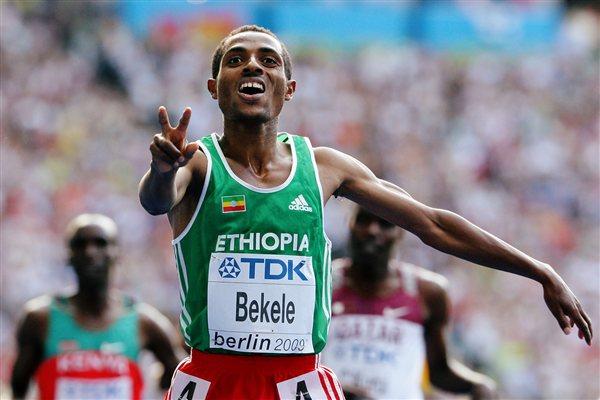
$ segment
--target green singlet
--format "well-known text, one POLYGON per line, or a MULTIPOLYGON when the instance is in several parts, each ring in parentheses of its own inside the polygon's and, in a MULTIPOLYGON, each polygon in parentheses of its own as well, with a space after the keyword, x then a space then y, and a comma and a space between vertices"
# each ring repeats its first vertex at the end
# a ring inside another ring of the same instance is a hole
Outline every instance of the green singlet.
POLYGON ((68 299, 64 297, 55 297, 52 302, 50 308, 49 326, 44 348, 45 358, 51 358, 68 351, 78 350, 83 351, 94 350, 123 354, 131 360, 136 361, 138 357, 140 349, 138 330, 138 321, 139 317, 133 301, 128 297, 124 297, 126 311, 115 322, 105 329, 97 331, 90 331, 78 325, 68 307, 68 299))
POLYGON ((60 296, 53 299, 50 306, 47 332, 44 347, 44 358, 36 372, 36 377, 40 399, 50 400, 59 399, 73 399, 138 400, 142 398, 143 388, 143 379, 137 360, 140 351, 139 332, 139 315, 136 304, 128 297, 123 298, 124 308, 123 313, 108 326, 100 330, 89 330, 79 325, 74 316, 74 311, 67 297, 60 296))
POLYGON ((174 251, 180 280, 182 311, 180 318, 181 329, 188 345, 198 350, 221 353, 308 354, 319 353, 325 345, 330 318, 331 291, 330 254, 331 245, 324 232, 323 219, 323 197, 313 152, 308 138, 283 133, 278 135, 278 140, 290 146, 293 162, 291 173, 285 182, 276 187, 266 189, 252 186, 235 175, 229 166, 219 146, 216 134, 202 138, 198 143, 208 160, 206 177, 195 213, 187 227, 173 242, 174 251))

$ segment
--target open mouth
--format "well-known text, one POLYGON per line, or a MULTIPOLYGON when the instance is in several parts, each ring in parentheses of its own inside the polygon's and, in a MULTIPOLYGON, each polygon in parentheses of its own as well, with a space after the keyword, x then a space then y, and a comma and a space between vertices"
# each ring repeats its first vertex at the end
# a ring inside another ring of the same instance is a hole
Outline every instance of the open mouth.
POLYGON ((261 82, 245 82, 240 84, 238 91, 242 98, 249 100, 255 100, 261 96, 265 91, 265 85, 261 82))

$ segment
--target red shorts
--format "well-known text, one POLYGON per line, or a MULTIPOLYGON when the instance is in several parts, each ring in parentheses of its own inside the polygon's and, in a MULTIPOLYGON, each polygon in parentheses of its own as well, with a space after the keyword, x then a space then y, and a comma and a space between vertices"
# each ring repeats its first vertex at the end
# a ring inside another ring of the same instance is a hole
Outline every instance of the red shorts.
POLYGON ((277 356, 247 355, 226 355, 205 353, 192 349, 191 355, 182 361, 175 371, 170 388, 164 400, 234 399, 247 400, 284 400, 288 399, 311 400, 344 400, 342 389, 332 370, 319 364, 319 355, 277 356))

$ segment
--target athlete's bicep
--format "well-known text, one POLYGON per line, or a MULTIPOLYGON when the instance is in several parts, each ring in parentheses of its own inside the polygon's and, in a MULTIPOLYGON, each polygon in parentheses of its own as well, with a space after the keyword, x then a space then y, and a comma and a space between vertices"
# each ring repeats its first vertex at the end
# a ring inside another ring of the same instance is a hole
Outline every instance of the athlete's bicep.
POLYGON ((187 165, 178 170, 175 177, 176 197, 174 206, 178 205, 184 198, 184 196, 190 192, 189 190, 192 185, 197 186, 202 186, 205 178, 207 162, 207 158, 201 150, 199 149, 187 165))
POLYGON ((434 275, 430 277, 421 277, 419 280, 419 292, 426 308, 426 317, 424 323, 424 338, 426 349, 427 360, 431 373, 434 374, 448 369, 448 362, 447 349, 445 337, 445 331, 448 323, 450 311, 450 303, 446 288, 447 284, 446 280, 440 276, 434 275))
POLYGON ((177 192, 175 204, 168 213, 168 217, 173 231, 173 237, 179 236, 189 224, 200 199, 201 192, 206 179, 208 160, 205 154, 200 150, 195 154, 193 159, 183 168, 179 170, 176 176, 176 182, 177 192))
POLYGON ((391 183, 378 178, 368 167, 349 155, 331 149, 317 148, 315 153, 325 194, 332 194, 345 197, 359 204, 375 214, 397 225, 418 235, 431 230, 435 213, 433 209, 413 199, 406 191, 391 183))
POLYGON ((177 347, 175 341, 177 334, 175 329, 168 319, 157 310, 147 304, 141 303, 137 307, 140 317, 140 335, 142 346, 146 349, 153 353, 156 358, 163 366, 163 374, 159 382, 162 389, 167 389, 170 383, 170 379, 178 363, 178 358, 175 350, 177 347))
POLYGON ((175 197, 172 205, 171 210, 177 206, 182 200, 187 192, 192 180, 192 172, 184 167, 176 171, 175 178, 175 197))

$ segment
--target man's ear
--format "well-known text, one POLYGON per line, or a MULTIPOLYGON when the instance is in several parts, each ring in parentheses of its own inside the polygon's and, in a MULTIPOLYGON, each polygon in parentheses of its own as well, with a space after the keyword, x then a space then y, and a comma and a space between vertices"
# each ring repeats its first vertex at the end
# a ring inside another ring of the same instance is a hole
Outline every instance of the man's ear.
POLYGON ((286 93, 284 98, 286 102, 287 101, 291 100, 295 92, 296 88, 296 81, 294 80, 288 80, 286 85, 287 85, 286 93))
POLYGON ((211 78, 207 82, 207 86, 208 90, 210 93, 212 98, 216 100, 218 98, 217 95, 217 87, 216 80, 211 78))

